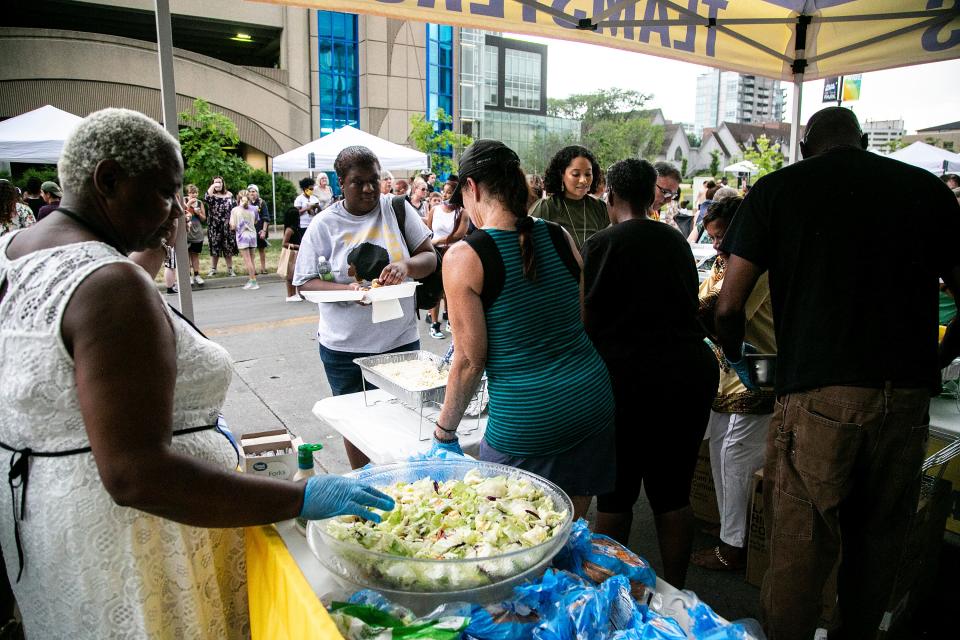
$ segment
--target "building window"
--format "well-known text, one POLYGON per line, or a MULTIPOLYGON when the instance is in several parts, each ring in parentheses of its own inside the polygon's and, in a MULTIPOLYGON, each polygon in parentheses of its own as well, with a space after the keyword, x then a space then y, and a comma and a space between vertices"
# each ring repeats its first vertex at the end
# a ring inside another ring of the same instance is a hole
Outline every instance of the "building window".
POLYGON ((484 104, 490 106, 498 106, 499 102, 498 71, 498 47, 490 45, 484 45, 484 63, 483 68, 484 74, 484 104))
POLYGON ((540 53, 505 48, 504 86, 504 106, 523 109, 540 110, 541 82, 541 57, 540 53))
POLYGON ((432 120, 436 119, 437 109, 441 109, 450 117, 453 113, 453 27, 446 25, 427 24, 427 103, 426 116, 432 120))
POLYGON ((358 52, 357 15, 326 11, 318 11, 318 48, 320 135, 326 135, 346 125, 359 127, 358 68, 358 52))

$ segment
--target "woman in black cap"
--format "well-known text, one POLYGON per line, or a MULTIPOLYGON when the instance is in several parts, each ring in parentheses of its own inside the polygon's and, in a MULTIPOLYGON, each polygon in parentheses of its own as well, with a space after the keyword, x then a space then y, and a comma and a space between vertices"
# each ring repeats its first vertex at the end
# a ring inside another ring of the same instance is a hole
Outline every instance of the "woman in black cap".
POLYGON ((443 277, 458 352, 451 369, 445 401, 434 433, 435 447, 459 452, 456 429, 485 369, 489 385, 489 419, 480 450, 480 459, 510 465, 544 476, 563 488, 574 500, 576 517, 585 514, 592 496, 612 490, 614 482, 613 396, 606 368, 586 334, 581 319, 580 260, 572 239, 560 226, 527 216, 528 187, 516 153, 498 141, 480 139, 465 150, 459 165, 460 180, 451 202, 464 208, 478 230, 449 248, 444 260, 443 277))

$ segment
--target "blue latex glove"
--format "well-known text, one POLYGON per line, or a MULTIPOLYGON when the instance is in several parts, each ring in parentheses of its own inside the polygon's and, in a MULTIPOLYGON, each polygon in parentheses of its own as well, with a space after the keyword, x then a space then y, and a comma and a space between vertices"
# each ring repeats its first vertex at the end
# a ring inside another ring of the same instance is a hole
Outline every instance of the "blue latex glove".
POLYGON ((758 351, 751 344, 744 342, 741 350, 741 354, 738 360, 734 361, 727 357, 726 360, 731 369, 737 374, 741 382, 748 391, 754 392, 759 391, 759 387, 754 384, 750 376, 749 365, 745 357, 747 353, 755 353, 758 351))
POLYGON ((321 475, 308 478, 300 517, 310 520, 327 518, 342 515, 355 515, 376 522, 381 522, 380 516, 367 509, 372 508, 388 511, 394 509, 394 500, 387 495, 355 479, 332 475, 321 475))
POLYGON ((458 440, 454 440, 450 442, 444 442, 438 441, 434 436, 432 445, 427 457, 434 457, 438 452, 443 451, 453 454, 462 456, 464 455, 458 440))

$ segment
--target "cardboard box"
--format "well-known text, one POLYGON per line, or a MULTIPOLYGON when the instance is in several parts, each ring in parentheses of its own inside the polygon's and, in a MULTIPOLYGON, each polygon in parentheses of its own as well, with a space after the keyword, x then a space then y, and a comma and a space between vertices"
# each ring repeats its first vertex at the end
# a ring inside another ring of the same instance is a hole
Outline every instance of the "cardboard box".
POLYGON ((303 443, 299 436, 294 436, 285 429, 278 429, 269 431, 246 433, 240 438, 240 446, 242 458, 241 467, 244 472, 279 479, 292 479, 297 470, 298 446, 303 443))
POLYGON ((720 518, 710 461, 709 440, 705 439, 701 444, 695 469, 691 484, 690 501, 694 516, 700 520, 712 524, 720 524, 720 518))

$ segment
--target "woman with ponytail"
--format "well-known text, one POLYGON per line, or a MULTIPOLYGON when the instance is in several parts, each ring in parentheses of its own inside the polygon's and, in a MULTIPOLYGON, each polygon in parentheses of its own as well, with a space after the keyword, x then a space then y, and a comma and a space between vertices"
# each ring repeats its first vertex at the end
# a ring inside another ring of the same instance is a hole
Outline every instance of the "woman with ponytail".
POLYGON ((657 178, 654 167, 644 160, 628 159, 616 163, 607 171, 607 198, 612 226, 591 237, 583 247, 586 330, 610 370, 616 402, 616 490, 598 497, 596 531, 610 536, 627 545, 632 523, 633 509, 643 485, 654 516, 666 581, 681 589, 684 584, 694 533, 689 497, 692 478, 719 379, 717 360, 704 342, 705 334, 698 321, 698 277, 690 246, 676 229, 648 218, 657 178))
POLYGON ((456 429, 485 370, 488 377, 489 419, 480 450, 480 459, 518 467, 550 479, 573 498, 576 517, 585 515, 592 496, 614 489, 613 395, 606 368, 585 332, 581 318, 581 260, 571 237, 558 225, 527 215, 528 186, 516 153, 498 141, 478 140, 464 151, 459 164, 460 179, 450 203, 464 208, 477 230, 449 248, 444 258, 443 277, 457 349, 448 382, 446 397, 434 434, 434 448, 459 452, 456 429))

